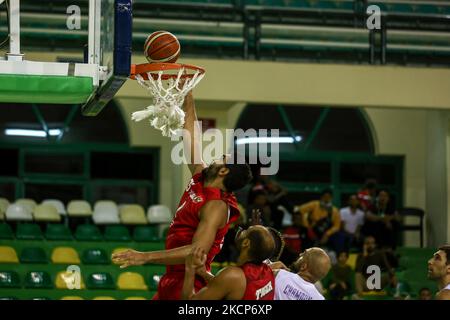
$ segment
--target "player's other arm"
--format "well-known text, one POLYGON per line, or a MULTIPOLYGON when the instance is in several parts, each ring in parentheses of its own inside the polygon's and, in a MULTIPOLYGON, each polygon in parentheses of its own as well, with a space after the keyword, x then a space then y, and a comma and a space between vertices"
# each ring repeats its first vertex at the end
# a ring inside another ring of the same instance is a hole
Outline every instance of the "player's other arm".
POLYGON ((194 175, 202 171, 206 166, 202 158, 201 149, 201 136, 202 132, 200 127, 198 121, 196 113, 194 99, 192 93, 193 92, 189 92, 185 98, 183 108, 185 112, 185 121, 183 135, 184 151, 187 158, 188 166, 190 170, 192 175, 194 175))
POLYGON ((221 200, 210 200, 201 209, 199 215, 201 220, 193 237, 192 244, 172 249, 148 252, 141 252, 129 250, 112 255, 113 262, 120 264, 121 269, 133 265, 154 264, 160 264, 169 265, 184 264, 186 256, 189 254, 193 246, 199 247, 208 253, 216 236, 217 230, 225 225, 227 221, 227 212, 228 208, 226 203, 221 200))
POLYGON ((436 294, 436 300, 450 300, 450 290, 442 290, 436 294))
MULTIPOLYGON (((205 252, 198 248, 194 248, 193 255, 197 255, 197 263, 193 262, 193 259, 191 255, 186 259, 186 264, 185 275, 182 292, 182 300, 220 300, 224 299, 231 300, 236 300, 241 299, 245 292, 246 284, 245 276, 241 268, 234 267, 228 267, 223 269, 214 277, 209 281, 206 287, 202 288, 199 292, 195 293, 194 289, 194 285, 196 270, 199 266, 198 262, 200 261, 201 254, 197 252, 205 252)), ((203 263, 206 259, 206 255, 203 255, 203 263)))

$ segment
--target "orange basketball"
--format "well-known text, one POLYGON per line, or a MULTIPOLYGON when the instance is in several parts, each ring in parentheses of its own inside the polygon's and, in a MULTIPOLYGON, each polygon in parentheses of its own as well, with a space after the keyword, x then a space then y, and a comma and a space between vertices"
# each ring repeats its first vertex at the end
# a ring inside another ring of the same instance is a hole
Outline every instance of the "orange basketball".
POLYGON ((144 49, 144 54, 149 62, 157 62, 174 63, 178 59, 180 52, 180 45, 178 39, 171 33, 167 31, 156 31, 149 35, 145 42, 144 49))

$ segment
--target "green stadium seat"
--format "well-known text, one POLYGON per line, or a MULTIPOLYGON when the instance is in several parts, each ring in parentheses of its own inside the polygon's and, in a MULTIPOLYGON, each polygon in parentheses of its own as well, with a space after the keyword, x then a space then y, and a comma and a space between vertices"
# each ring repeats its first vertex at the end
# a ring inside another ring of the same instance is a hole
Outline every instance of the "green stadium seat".
POLYGON ((24 248, 21 253, 20 256, 20 262, 23 263, 37 263, 44 264, 48 263, 48 259, 46 253, 42 248, 36 247, 30 247, 28 248, 24 248))
POLYGON ((48 289, 53 288, 50 276, 47 272, 43 271, 31 271, 26 274, 25 281, 25 287, 27 288, 48 289))
POLYGON ((103 272, 100 272, 96 273, 91 273, 87 279, 87 288, 90 289, 115 289, 116 287, 114 281, 112 277, 109 273, 103 272))
POLYGON ((46 229, 45 236, 47 240, 73 240, 71 232, 69 228, 63 224, 48 224, 46 229))
POLYGON ((40 225, 29 223, 21 223, 17 225, 16 236, 16 238, 22 240, 39 240, 43 239, 42 231, 41 230, 39 226, 40 225))
POLYGON ((0 271, 0 288, 19 288, 20 286, 20 281, 18 273, 14 271, 0 271))
POLYGON ((125 226, 117 225, 115 226, 107 226, 105 229, 104 236, 105 240, 110 241, 131 241, 131 237, 129 232, 127 228, 125 226))
POLYGON ((0 223, 0 239, 13 239, 14 237, 11 227, 6 223, 0 223))
POLYGON ((96 249, 87 249, 83 251, 81 259, 84 265, 85 264, 110 264, 110 260, 105 251, 105 250, 98 248, 94 248, 96 249))
POLYGON ((158 241, 159 239, 157 226, 153 225, 149 226, 136 226, 134 229, 133 235, 133 239, 138 242, 143 242, 158 241))
POLYGON ((75 232, 75 238, 80 241, 99 241, 103 239, 101 234, 99 230, 95 225, 87 224, 83 224, 78 226, 75 232))

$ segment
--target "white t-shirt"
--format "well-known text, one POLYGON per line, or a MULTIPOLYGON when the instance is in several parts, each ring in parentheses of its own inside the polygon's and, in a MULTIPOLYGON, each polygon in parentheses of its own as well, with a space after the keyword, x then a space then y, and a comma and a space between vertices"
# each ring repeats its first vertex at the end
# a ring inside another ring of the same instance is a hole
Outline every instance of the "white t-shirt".
POLYGON ((275 300, 326 300, 320 293, 317 289, 314 284, 304 280, 297 274, 283 270, 279 270, 277 275, 275 279, 275 300))
POLYGON ((340 210, 341 221, 345 222, 344 229, 344 230, 353 235, 356 231, 358 226, 362 226, 364 223, 364 212, 358 208, 355 213, 351 212, 350 207, 345 207, 340 210))

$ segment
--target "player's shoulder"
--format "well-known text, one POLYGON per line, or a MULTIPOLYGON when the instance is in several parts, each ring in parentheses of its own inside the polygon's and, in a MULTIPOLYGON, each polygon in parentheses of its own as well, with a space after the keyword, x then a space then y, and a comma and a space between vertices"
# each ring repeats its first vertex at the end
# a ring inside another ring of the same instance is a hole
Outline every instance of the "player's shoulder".
POLYGON ((436 294, 436 299, 439 300, 450 300, 450 290, 446 289, 444 289, 440 291, 436 294))
POLYGON ((221 269, 216 276, 216 278, 221 280, 222 281, 241 281, 245 278, 245 274, 243 269, 239 267, 235 266, 228 266, 228 267, 221 269))
POLYGON ((281 278, 292 277, 293 274, 294 276, 294 273, 288 271, 283 269, 277 269, 275 274, 274 272, 276 278, 280 279, 281 278))
POLYGON ((205 201, 202 207, 203 210, 211 210, 211 209, 223 211, 227 213, 228 207, 227 203, 220 199, 210 199, 205 201))

